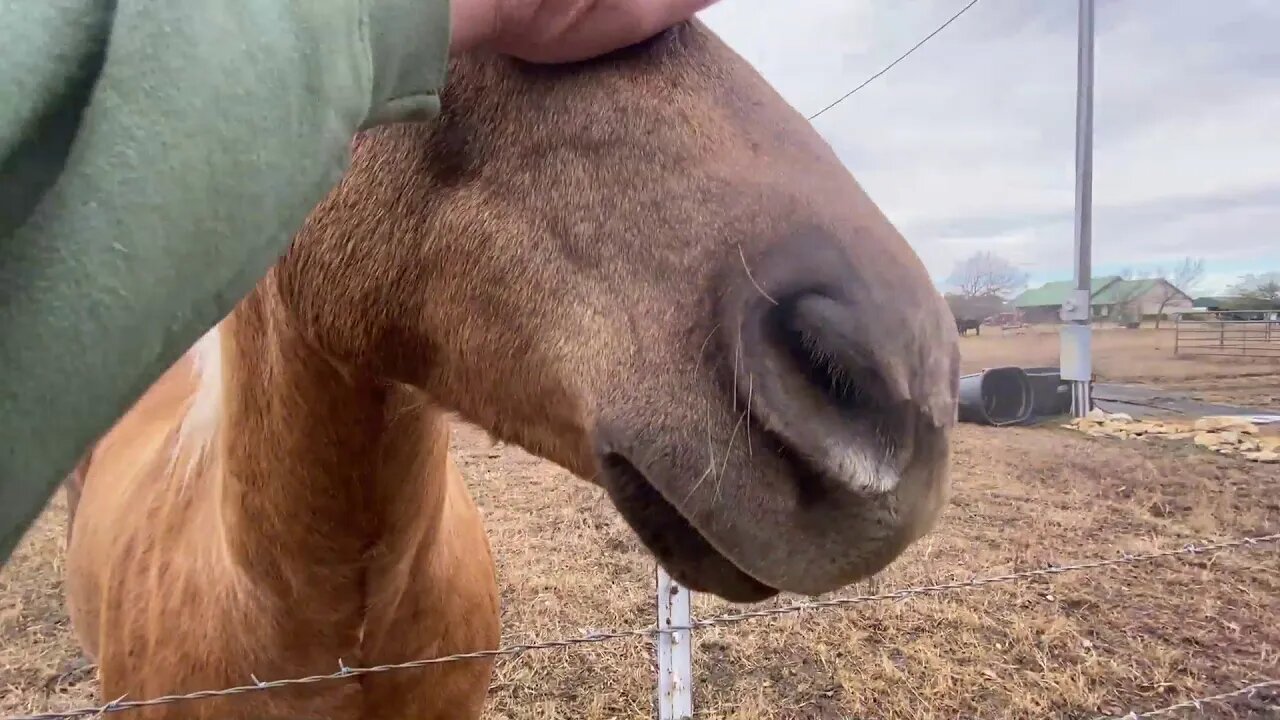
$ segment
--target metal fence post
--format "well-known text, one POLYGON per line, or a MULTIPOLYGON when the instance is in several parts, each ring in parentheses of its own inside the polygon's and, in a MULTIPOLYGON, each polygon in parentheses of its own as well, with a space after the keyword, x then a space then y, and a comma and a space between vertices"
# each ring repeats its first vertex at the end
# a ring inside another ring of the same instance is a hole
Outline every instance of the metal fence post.
MULTIPOLYGON (((657 700, 659 720, 685 720, 692 717, 692 681, 691 630, 679 630, 657 634, 658 677, 657 700)), ((689 627, 691 623, 691 592, 671 578, 659 564, 656 569, 657 603, 657 623, 660 630, 675 627, 689 627)))

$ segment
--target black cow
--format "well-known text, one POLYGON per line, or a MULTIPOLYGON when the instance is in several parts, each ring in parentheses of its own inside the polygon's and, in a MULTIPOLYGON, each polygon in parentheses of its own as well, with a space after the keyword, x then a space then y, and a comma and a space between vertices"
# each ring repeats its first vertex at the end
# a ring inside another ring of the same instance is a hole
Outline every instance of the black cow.
POLYGON ((980 336, 981 320, 971 319, 962 319, 956 318, 956 324, 957 330, 962 336, 967 334, 967 331, 971 329, 975 331, 976 334, 980 336))

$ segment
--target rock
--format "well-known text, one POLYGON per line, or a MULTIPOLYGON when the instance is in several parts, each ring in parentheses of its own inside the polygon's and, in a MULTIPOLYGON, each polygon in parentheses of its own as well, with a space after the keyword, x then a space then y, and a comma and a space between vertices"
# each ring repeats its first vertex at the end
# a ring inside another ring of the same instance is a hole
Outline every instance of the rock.
POLYGON ((1208 416, 1195 421, 1194 428, 1201 431, 1209 431, 1230 430, 1247 434, 1258 434, 1258 428, 1252 423, 1243 418, 1224 416, 1208 416))
POLYGON ((1253 462, 1280 463, 1280 436, 1261 436, 1256 425, 1243 418, 1227 416, 1213 416, 1202 418, 1191 424, 1172 421, 1150 420, 1135 421, 1131 415, 1124 413, 1109 414, 1096 409, 1083 418, 1074 418, 1060 427, 1075 430, 1092 438, 1109 438, 1123 440, 1142 439, 1153 437, 1169 440, 1191 440, 1195 445, 1218 454, 1244 457, 1253 462))
POLYGON ((1216 448, 1221 445, 1222 441, 1219 435, 1215 433, 1201 432, 1203 433, 1196 434, 1193 441, 1196 445, 1208 448, 1216 448))

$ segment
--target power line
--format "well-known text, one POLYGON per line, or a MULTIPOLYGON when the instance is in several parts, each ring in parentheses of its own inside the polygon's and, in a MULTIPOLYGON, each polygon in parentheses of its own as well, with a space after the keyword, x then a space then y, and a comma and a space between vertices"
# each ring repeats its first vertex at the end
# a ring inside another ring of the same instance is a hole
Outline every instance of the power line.
POLYGON ((827 106, 807 118, 811 121, 838 105, 890 70, 951 24, 979 2, 979 0, 971 0, 970 2, 941 25, 888 65, 868 78, 859 85, 827 106))

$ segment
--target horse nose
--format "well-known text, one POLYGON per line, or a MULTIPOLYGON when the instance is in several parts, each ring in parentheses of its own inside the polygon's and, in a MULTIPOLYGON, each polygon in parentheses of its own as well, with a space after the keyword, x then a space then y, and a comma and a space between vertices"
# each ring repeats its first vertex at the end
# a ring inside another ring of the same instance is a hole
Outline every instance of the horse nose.
POLYGON ((949 425, 945 403, 934 402, 934 385, 950 385, 926 355, 930 338, 921 338, 942 322, 939 303, 918 289, 928 280, 899 270, 897 288, 893 278, 861 271, 844 251, 833 243, 810 243, 791 253, 769 253, 759 260, 735 290, 729 313, 738 328, 732 362, 736 388, 757 428, 772 438, 797 470, 803 487, 882 494, 896 486, 922 433, 949 425))

